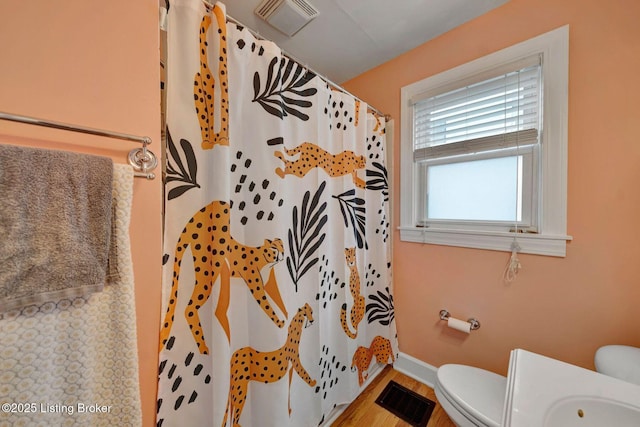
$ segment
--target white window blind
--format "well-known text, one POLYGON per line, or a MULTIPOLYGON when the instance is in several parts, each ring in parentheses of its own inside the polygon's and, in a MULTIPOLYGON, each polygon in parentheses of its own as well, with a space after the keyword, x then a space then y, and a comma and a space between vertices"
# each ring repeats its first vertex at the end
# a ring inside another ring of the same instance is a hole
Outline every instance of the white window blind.
POLYGON ((414 128, 413 141, 414 161, 425 160, 518 146, 532 145, 538 142, 541 111, 541 70, 540 57, 536 55, 492 71, 492 75, 477 75, 461 87, 459 81, 457 88, 444 87, 418 95, 411 100, 414 113, 413 124, 414 128))

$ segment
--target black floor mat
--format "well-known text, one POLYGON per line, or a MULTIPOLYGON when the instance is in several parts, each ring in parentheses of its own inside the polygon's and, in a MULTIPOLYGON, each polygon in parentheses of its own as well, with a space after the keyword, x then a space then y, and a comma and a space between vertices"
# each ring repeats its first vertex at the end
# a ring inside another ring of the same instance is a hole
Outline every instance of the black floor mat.
POLYGON ((434 402, 404 387, 391 380, 375 402, 403 420, 416 427, 422 427, 426 426, 435 406, 434 402))

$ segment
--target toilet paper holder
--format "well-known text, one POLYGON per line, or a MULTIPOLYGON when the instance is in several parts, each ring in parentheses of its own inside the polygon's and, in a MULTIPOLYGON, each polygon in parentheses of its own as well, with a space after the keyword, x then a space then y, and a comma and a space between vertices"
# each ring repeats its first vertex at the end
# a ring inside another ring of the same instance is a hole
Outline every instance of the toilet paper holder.
MULTIPOLYGON (((480 323, 477 319, 473 318, 470 318, 466 321, 471 324, 470 325, 470 329, 472 330, 476 330, 480 328, 480 323)), ((447 309, 441 309, 439 313, 441 321, 442 320, 447 321, 451 316, 447 309)))

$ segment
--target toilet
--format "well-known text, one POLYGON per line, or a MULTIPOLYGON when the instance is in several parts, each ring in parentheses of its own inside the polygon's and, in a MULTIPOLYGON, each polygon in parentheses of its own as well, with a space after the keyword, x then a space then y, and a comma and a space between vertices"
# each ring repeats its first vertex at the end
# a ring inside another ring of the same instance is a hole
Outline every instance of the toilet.
POLYGON ((486 370, 469 366, 456 364, 447 364, 440 367, 437 372, 437 378, 434 390, 438 401, 452 421, 459 427, 474 427, 478 426, 499 427, 501 422, 508 378, 486 370))
MULTIPOLYGON (((445 364, 438 368, 434 390, 438 401, 449 417, 459 427, 499 427, 502 421, 503 409, 507 385, 507 378, 486 370, 469 366, 456 364, 445 364)), ((623 380, 640 385, 640 348, 621 345, 609 345, 597 349, 594 362, 597 372, 623 380)))

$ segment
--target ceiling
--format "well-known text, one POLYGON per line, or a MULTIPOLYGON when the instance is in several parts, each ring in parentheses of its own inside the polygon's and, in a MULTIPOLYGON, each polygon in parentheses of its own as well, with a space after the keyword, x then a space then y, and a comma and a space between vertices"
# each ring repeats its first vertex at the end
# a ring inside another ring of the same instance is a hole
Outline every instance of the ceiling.
POLYGON ((340 84, 405 52, 508 1, 504 0, 306 0, 319 11, 319 15, 292 37, 285 36, 253 13, 262 0, 223 0, 229 16, 254 30, 263 38, 274 41, 286 52, 310 68, 327 77, 334 82, 340 84))

